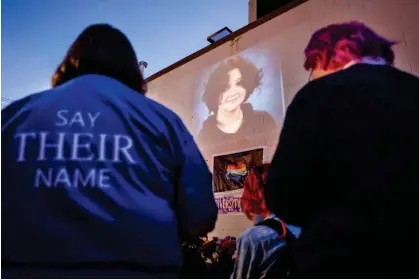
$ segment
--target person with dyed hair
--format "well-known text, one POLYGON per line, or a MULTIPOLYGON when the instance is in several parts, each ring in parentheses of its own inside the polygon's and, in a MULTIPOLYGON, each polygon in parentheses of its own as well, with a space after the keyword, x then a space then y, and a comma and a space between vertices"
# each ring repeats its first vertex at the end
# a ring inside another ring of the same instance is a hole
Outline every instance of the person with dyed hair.
POLYGON ((346 68, 356 63, 362 62, 370 64, 385 65, 394 65, 395 56, 392 47, 398 42, 389 40, 379 35, 362 23, 358 22, 351 22, 342 24, 333 24, 326 27, 322 28, 313 34, 309 43, 305 50, 305 59, 304 68, 311 72, 310 81, 346 68))
POLYGON ((300 229, 292 226, 288 226, 277 217, 270 212, 266 205, 264 195, 264 189, 268 174, 269 164, 265 164, 251 169, 247 180, 244 186, 243 193, 241 199, 241 204, 244 214, 256 225, 244 231, 239 238, 237 244, 236 260, 233 272, 231 278, 236 279, 280 278, 287 275, 277 275, 278 268, 282 269, 279 256, 286 243, 285 235, 291 236, 295 237, 300 233, 300 229))
POLYGON ((272 162, 265 193, 267 205, 273 212, 286 222, 301 226, 302 230, 295 253, 296 263, 293 278, 419 278, 419 252, 418 233, 419 210, 417 201, 419 197, 419 100, 419 78, 393 67, 395 56, 392 47, 396 42, 384 38, 359 21, 330 25, 315 32, 306 47, 304 67, 311 73, 311 81, 298 92, 288 108, 278 147, 272 162))

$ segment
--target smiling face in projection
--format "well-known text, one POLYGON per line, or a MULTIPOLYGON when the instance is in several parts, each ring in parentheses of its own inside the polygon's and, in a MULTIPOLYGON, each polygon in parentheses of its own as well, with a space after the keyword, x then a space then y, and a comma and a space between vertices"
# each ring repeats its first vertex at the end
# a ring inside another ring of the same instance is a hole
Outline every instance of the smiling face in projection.
POLYGON ((228 72, 229 77, 228 84, 225 91, 220 95, 219 104, 219 110, 230 112, 237 110, 241 105, 244 101, 246 96, 246 89, 242 86, 241 82, 242 78, 242 74, 238 68, 235 68, 228 72))

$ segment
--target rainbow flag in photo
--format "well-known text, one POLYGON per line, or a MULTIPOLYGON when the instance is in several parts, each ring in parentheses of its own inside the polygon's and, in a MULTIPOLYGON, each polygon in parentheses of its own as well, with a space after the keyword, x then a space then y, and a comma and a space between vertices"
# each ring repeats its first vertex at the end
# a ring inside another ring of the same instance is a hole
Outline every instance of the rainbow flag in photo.
POLYGON ((237 182, 238 181, 243 177, 247 175, 248 171, 246 164, 242 162, 238 162, 237 164, 227 164, 226 169, 226 178, 237 182))

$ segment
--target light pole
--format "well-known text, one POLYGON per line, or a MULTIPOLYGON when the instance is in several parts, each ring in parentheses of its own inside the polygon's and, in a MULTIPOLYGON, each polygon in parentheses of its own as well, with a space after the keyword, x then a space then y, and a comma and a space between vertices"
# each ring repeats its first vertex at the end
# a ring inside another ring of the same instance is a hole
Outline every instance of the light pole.
POLYGON ((144 61, 141 61, 138 63, 139 67, 139 68, 142 74, 144 75, 144 71, 146 67, 147 69, 148 63, 144 61))

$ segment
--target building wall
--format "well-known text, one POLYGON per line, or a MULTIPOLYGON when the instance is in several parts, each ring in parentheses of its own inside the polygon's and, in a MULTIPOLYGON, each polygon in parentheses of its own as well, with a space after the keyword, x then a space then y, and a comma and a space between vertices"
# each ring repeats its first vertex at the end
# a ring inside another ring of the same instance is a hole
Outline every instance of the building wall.
MULTIPOLYGON (((198 144, 211 169, 214 155, 246 150, 256 147, 264 147, 264 162, 270 161, 278 143, 278 137, 285 110, 298 90, 308 81, 308 74, 303 68, 303 51, 312 33, 319 28, 329 24, 353 20, 363 21, 381 35, 400 42, 394 47, 396 55, 396 67, 419 76, 419 18, 419 0, 311 0, 291 10, 240 36, 234 44, 229 42, 194 60, 150 82, 149 96, 171 108, 180 115, 193 135, 197 135, 201 123, 208 115, 208 111, 202 103, 202 95, 206 80, 217 63, 233 55, 239 55, 250 59, 263 70, 264 78, 262 86, 254 95, 252 101, 260 109, 273 115, 279 126, 276 131, 263 131, 263 123, 258 124, 254 131, 245 137, 231 141, 210 142, 198 144)), ((220 217, 215 234, 220 235, 227 233, 237 235, 246 227, 250 225, 243 217, 236 214, 227 214, 220 217)))

